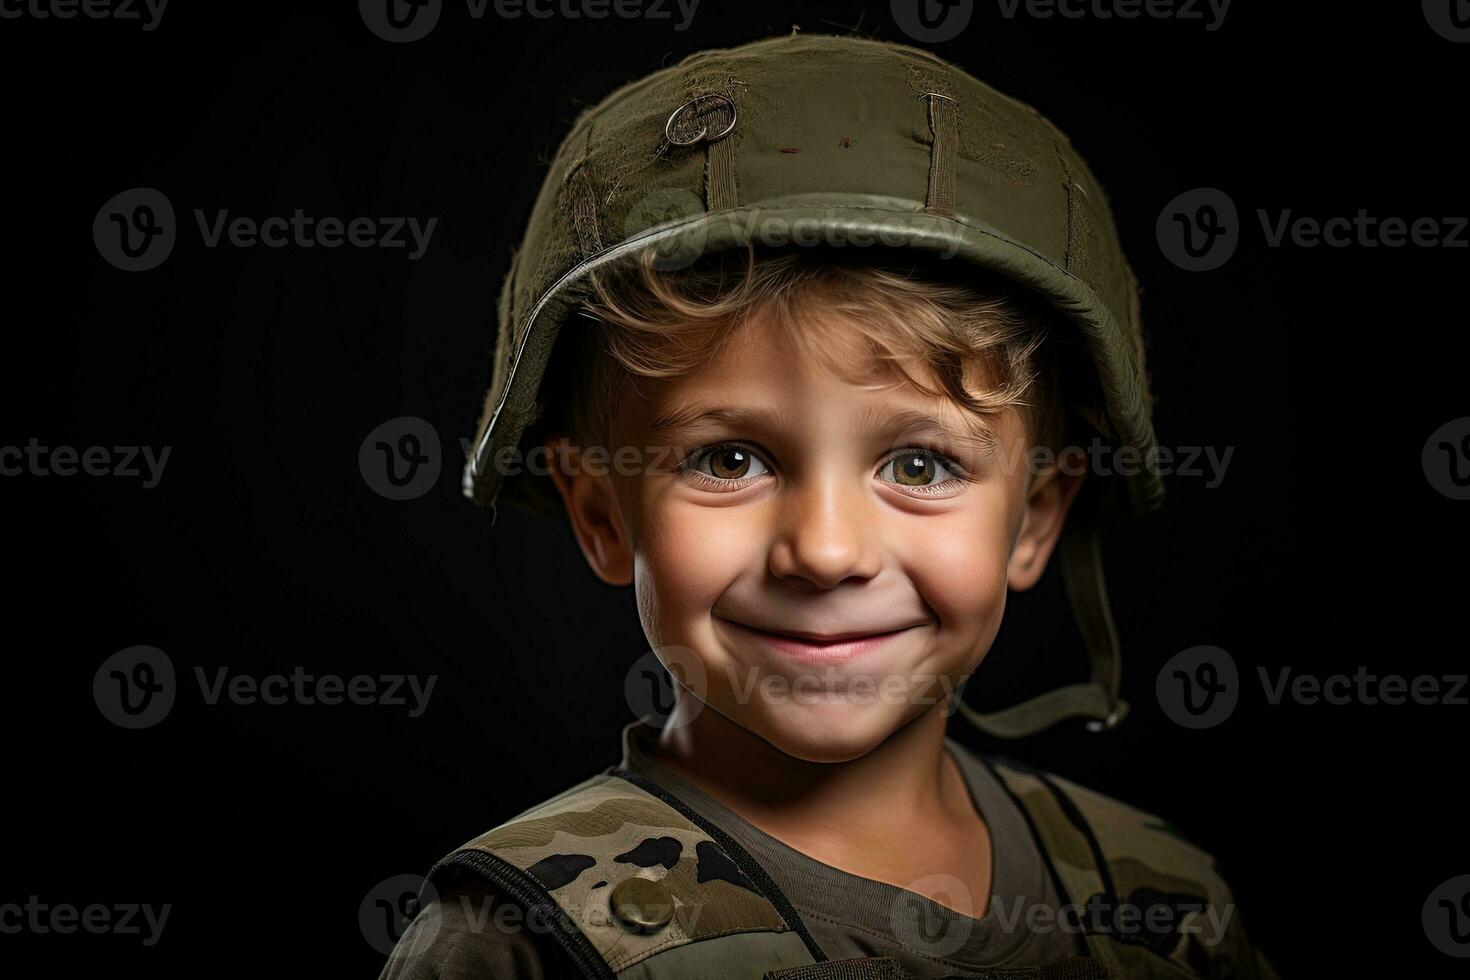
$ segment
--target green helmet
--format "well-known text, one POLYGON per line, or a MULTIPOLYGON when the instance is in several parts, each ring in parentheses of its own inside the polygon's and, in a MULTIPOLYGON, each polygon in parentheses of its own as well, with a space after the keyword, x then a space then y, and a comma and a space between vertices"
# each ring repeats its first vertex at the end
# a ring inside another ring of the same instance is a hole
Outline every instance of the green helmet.
POLYGON ((772 229, 818 229, 825 242, 856 245, 881 243, 946 255, 987 268, 1036 293, 1076 324, 1090 351, 1107 416, 1092 421, 1110 444, 1136 449, 1145 463, 1131 473, 1086 480, 1058 548, 1067 591, 1090 654, 1092 678, 983 716, 955 699, 965 718, 997 737, 1027 736, 1069 716, 1086 716, 1093 731, 1113 727, 1128 708, 1118 696, 1120 657, 1100 563, 1096 522, 1105 514, 1138 515, 1159 507, 1165 494, 1157 468, 1136 280, 1122 252, 1106 196, 1065 135, 1039 113, 923 50, 890 42, 795 33, 727 49, 704 51, 619 89, 580 115, 552 161, 500 294, 492 377, 464 473, 465 496, 487 508, 501 499, 536 513, 565 515, 550 481, 495 461, 522 458, 545 437, 537 426, 546 406, 542 385, 561 327, 588 295, 588 271, 637 260, 654 248, 663 262, 740 246, 772 229))

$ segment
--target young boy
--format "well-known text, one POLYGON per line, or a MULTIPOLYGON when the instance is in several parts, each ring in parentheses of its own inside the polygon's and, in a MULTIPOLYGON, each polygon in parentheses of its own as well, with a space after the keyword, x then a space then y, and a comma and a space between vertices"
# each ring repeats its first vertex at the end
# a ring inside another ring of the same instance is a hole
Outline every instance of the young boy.
POLYGON ((796 34, 696 56, 622 89, 582 115, 556 156, 502 294, 492 383, 466 475, 466 495, 486 506, 500 498, 568 519, 591 569, 606 583, 632 587, 651 648, 676 680, 673 706, 624 728, 621 762, 474 839, 437 864, 383 977, 855 978, 954 977, 1271 977, 1211 859, 1157 818, 1012 760, 974 754, 945 734, 953 709, 995 736, 1022 736, 1074 715, 1100 730, 1121 721, 1117 648, 1097 557, 1095 522, 1104 511, 1144 513, 1163 499, 1155 469, 1105 477, 1086 474, 1071 448, 1090 435, 1146 455, 1154 448, 1136 289, 1101 189, 1063 136, 1040 115, 923 51, 874 41, 796 34), (1092 657, 1092 679, 992 715, 977 715, 958 696, 997 636, 1008 590, 1032 588, 1056 550, 1092 657))

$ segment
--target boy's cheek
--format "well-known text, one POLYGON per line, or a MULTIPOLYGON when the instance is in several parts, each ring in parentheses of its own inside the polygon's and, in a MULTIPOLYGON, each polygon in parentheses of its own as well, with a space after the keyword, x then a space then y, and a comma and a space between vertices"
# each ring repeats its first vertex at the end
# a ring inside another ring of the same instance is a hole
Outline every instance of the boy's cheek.
POLYGON ((969 633, 972 643, 985 638, 983 634, 993 637, 1004 609, 1006 597, 1008 548, 996 535, 981 531, 967 535, 937 535, 930 552, 911 564, 907 573, 923 599, 939 618, 942 628, 954 641, 969 633))
POLYGON ((657 590, 661 602, 688 612, 702 606, 707 612, 733 581, 759 557, 753 550, 750 533, 742 533, 738 522, 694 522, 688 520, 664 520, 639 543, 637 561, 648 568, 648 580, 657 590))
POLYGON ((688 623, 705 623, 718 602, 738 579, 763 573, 767 563, 766 532, 757 521, 733 508, 711 508, 688 502, 669 502, 653 515, 645 515, 643 526, 646 532, 638 542, 635 561, 647 567, 647 581, 653 593, 648 598, 657 602, 667 615, 677 617, 688 623))

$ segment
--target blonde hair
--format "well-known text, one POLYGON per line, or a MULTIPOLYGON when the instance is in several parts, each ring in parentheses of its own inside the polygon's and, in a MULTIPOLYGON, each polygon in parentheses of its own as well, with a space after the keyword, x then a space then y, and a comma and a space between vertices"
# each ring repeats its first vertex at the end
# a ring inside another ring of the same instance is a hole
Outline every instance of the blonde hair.
MULTIPOLYGON (((606 445, 616 405, 635 391, 638 378, 679 378, 701 370, 758 316, 768 316, 808 357, 856 383, 896 375, 927 395, 952 399, 976 438, 989 442, 993 432, 985 417, 1014 408, 1020 411, 1032 443, 1058 449, 1070 433, 1063 384, 1075 401, 1093 367, 1070 322, 1039 298, 1003 278, 971 264, 910 251, 802 248, 773 251, 748 247, 705 256, 682 270, 660 271, 651 252, 641 261, 591 275, 588 299, 563 328, 561 342, 571 349, 563 388, 547 398, 548 427, 566 430, 579 446, 606 445), (852 377, 838 351, 857 345, 860 377, 852 377)), ((1095 412, 1095 394, 1081 413, 1095 412)))

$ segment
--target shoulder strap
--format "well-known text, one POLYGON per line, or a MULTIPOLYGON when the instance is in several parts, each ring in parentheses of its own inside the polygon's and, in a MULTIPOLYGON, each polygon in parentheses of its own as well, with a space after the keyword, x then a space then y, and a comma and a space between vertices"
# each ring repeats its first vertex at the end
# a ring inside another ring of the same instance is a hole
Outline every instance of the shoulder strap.
POLYGON ((1193 977, 1258 977, 1257 959, 1246 938, 1232 896, 1212 857, 1184 838, 1164 820, 1058 777, 1004 757, 981 756, 1024 811, 1074 920, 1080 919, 1089 949, 1117 976, 1170 978, 1193 977))
POLYGON ((755 861, 719 828, 708 826, 683 804, 637 774, 614 769, 595 776, 475 838, 437 863, 427 877, 434 887, 454 873, 470 873, 485 879, 521 905, 532 923, 548 930, 587 978, 627 980, 662 980, 677 977, 739 978, 826 960, 789 903, 755 861))

